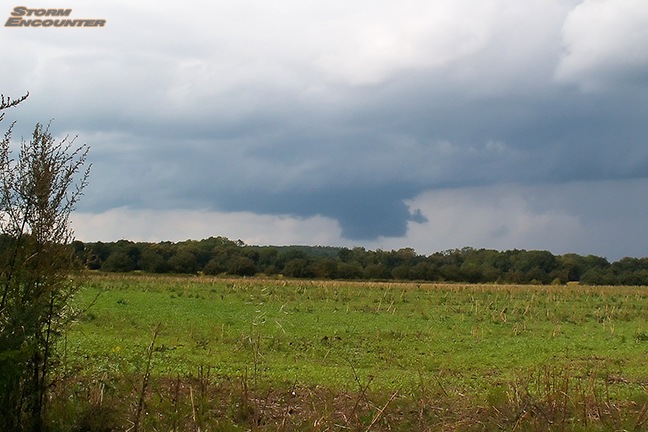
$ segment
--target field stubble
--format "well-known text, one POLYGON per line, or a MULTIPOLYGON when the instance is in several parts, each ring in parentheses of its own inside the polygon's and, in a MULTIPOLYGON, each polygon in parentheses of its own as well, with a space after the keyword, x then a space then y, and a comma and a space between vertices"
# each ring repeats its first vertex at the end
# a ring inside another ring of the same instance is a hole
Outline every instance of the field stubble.
POLYGON ((136 418, 140 430, 476 430, 642 430, 647 427, 648 377, 648 287, 623 287, 462 285, 297 281, 274 279, 225 279, 131 275, 92 275, 87 278, 87 288, 77 300, 77 307, 88 309, 83 320, 73 327, 64 341, 59 378, 67 403, 53 412, 84 430, 127 430, 136 418), (94 420, 103 425, 112 425, 110 429, 93 429, 94 420))

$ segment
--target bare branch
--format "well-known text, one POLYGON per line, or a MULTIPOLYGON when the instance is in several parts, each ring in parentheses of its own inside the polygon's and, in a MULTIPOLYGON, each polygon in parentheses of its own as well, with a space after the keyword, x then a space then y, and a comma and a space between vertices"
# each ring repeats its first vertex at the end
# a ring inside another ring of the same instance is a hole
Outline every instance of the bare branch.
MULTIPOLYGON (((5 97, 4 95, 0 95, 0 111, 17 106, 17 105, 26 100, 29 95, 29 91, 26 94, 17 99, 12 99, 9 97, 5 97)), ((0 122, 4 117, 4 113, 0 113, 0 122)))

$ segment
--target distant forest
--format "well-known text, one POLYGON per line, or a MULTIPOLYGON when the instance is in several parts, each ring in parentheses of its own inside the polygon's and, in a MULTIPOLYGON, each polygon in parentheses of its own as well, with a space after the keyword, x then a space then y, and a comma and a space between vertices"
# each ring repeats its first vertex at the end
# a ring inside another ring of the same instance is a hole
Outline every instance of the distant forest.
POLYGON ((371 251, 361 247, 354 248, 311 246, 254 246, 222 237, 211 237, 198 241, 148 243, 127 241, 84 243, 76 240, 72 245, 79 264, 88 269, 110 272, 133 272, 249 276, 259 275, 298 278, 361 280, 404 280, 446 282, 532 284, 564 284, 570 282, 597 285, 648 285, 648 258, 627 258, 611 263, 605 258, 591 255, 583 256, 577 254, 555 255, 548 251, 528 250, 512 250, 502 251, 468 248, 449 250, 422 256, 410 248, 389 251, 379 250, 371 251))

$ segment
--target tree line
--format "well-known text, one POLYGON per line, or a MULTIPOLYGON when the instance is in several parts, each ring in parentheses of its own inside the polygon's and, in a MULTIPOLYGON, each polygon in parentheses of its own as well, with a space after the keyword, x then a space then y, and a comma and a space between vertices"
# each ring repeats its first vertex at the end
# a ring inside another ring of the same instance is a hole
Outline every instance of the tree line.
POLYGON ((648 285, 648 258, 624 258, 611 264, 606 258, 591 255, 583 256, 576 254, 555 255, 548 251, 534 250, 510 250, 504 251, 468 248, 448 250, 427 255, 418 254, 412 247, 389 251, 379 250, 367 250, 363 247, 281 246, 254 246, 222 237, 210 237, 209 239, 151 243, 122 240, 114 242, 73 243, 74 252, 79 263, 87 269, 111 272, 133 272, 193 274, 243 276, 265 275, 297 278, 377 280, 408 280, 479 283, 552 284, 575 282, 596 285, 648 285))

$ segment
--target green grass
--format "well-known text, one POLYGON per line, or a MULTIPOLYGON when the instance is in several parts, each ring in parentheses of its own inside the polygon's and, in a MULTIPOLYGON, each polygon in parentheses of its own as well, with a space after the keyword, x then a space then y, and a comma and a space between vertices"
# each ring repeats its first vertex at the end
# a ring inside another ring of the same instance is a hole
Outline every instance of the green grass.
POLYGON ((605 401, 624 401, 640 410, 647 399, 648 380, 648 287, 521 286, 324 282, 248 279, 223 280, 199 277, 107 276, 91 275, 76 301, 76 307, 89 309, 82 320, 72 327, 63 345, 63 366, 67 373, 101 380, 144 373, 147 350, 158 322, 162 324, 152 355, 152 375, 159 379, 194 376, 207 369, 213 381, 244 379, 246 383, 273 388, 324 388, 338 395, 365 391, 383 395, 394 394, 415 399, 425 393, 456 400, 467 398, 466 406, 523 405, 521 393, 548 396, 574 391, 575 386, 594 397, 605 393, 605 401), (572 385, 571 389, 561 390, 561 385, 572 385))

